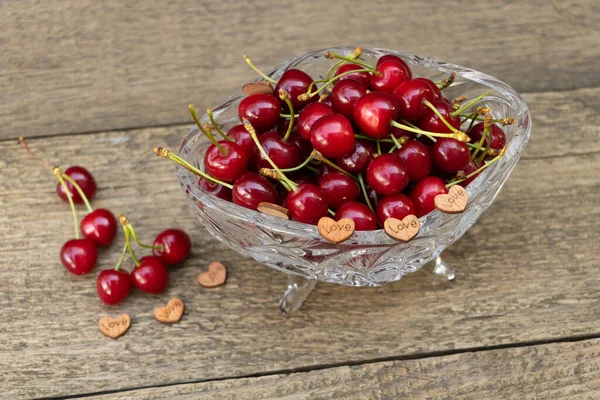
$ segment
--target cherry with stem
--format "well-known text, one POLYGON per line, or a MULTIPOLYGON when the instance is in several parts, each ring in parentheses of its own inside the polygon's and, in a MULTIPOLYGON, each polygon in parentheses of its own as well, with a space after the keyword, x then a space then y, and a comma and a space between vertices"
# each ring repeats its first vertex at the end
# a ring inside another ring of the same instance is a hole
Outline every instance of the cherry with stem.
POLYGON ((233 140, 224 133, 219 127, 214 118, 212 111, 209 109, 206 110, 210 122, 217 132, 224 140, 233 141, 233 140))
POLYGON ((269 82, 273 84, 277 84, 277 81, 271 78, 258 69, 252 62, 247 55, 243 55, 244 59, 247 64, 259 75, 264 79, 269 82))
MULTIPOLYGON (((484 130, 481 138, 479 142, 473 152, 470 158, 470 161, 474 160, 481 149, 487 138, 491 130, 492 124, 492 117, 491 115, 487 115, 484 122, 484 130)), ((491 140, 488 141, 491 143, 491 140)))
POLYGON ((296 117, 294 113, 294 108, 290 96, 287 92, 282 89, 279 89, 278 94, 280 99, 286 102, 289 109, 289 119, 290 119, 287 130, 282 140, 283 142, 287 141, 293 129, 294 123, 296 117))
POLYGON ((451 113, 451 116, 455 117, 453 116, 459 115, 487 96, 492 92, 487 91, 483 93, 477 97, 473 99, 451 113))
POLYGON ((358 179, 361 189, 363 195, 365 199, 367 205, 371 211, 375 212, 374 209, 371 204, 366 188, 362 174, 358 174, 358 179))
POLYGON ((507 147, 503 147, 500 151, 497 156, 493 158, 493 159, 486 163, 476 170, 462 178, 454 180, 446 184, 446 187, 449 188, 460 183, 469 179, 479 174, 484 170, 492 165, 500 159, 505 153, 507 147))

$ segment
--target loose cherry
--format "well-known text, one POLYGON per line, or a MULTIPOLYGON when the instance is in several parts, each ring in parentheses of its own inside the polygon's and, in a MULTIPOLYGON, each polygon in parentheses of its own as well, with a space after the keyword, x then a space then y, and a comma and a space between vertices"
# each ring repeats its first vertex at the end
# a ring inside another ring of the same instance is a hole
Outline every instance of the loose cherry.
POLYGON ((222 140, 218 142, 220 147, 214 144, 210 145, 205 155, 204 159, 205 169, 208 174, 220 180, 228 182, 235 180, 245 172, 248 164, 248 159, 245 150, 239 145, 231 141, 222 140))
POLYGON ((153 246, 158 248, 153 249, 153 254, 161 259, 162 262, 167 265, 173 265, 178 264, 185 260, 189 255, 191 250, 191 241, 188 235, 184 231, 177 229, 167 229, 159 234, 154 241, 153 246))
POLYGON ((379 202, 377 206, 377 216, 381 225, 383 225, 386 219, 391 218, 402 219, 407 216, 415 213, 415 207, 409 197, 404 194, 401 193, 383 197, 379 202))
POLYGON ((400 63, 393 60, 378 62, 376 69, 380 74, 373 74, 371 77, 370 86, 373 91, 378 91, 390 94, 392 94, 397 87, 402 83, 410 79, 411 75, 410 70, 405 65, 405 63, 400 63))
POLYGON ((378 194, 389 195, 401 192, 409 183, 408 169, 404 161, 394 154, 387 153, 377 157, 368 165, 366 172, 366 179, 368 183, 378 194))
MULTIPOLYGON (((300 149, 294 143, 284 142, 278 133, 272 131, 265 133, 259 137, 259 142, 273 162, 281 169, 293 168, 300 163, 300 149)), ((270 164, 260 151, 259 152, 255 145, 256 157, 259 168, 271 168, 270 164)))
MULTIPOLYGON (((494 149, 499 150, 505 147, 506 143, 506 136, 503 130, 498 126, 494 124, 491 129, 491 143, 490 148, 494 149)), ((470 142, 478 144, 483 136, 484 128, 484 123, 478 123, 472 127, 468 133, 469 137, 473 140, 470 142)), ((490 138, 489 132, 488 135, 484 141, 483 148, 487 148, 490 138)))
POLYGON ((349 218, 353 220, 355 224, 355 231, 368 231, 377 229, 377 219, 374 213, 364 204, 354 201, 347 201, 340 205, 336 211, 334 219, 339 220, 343 218, 349 218))
POLYGON ((286 205, 293 220, 309 224, 316 224, 320 218, 326 215, 328 211, 328 209, 326 197, 320 187, 310 184, 302 184, 297 187, 295 191, 290 191, 287 196, 286 205))
POLYGON ((416 140, 408 140, 403 146, 394 153, 405 162, 408 169, 409 181, 416 182, 428 175, 431 172, 432 162, 430 151, 426 145, 416 140))
POLYGON ((416 79, 408 80, 399 85, 393 92, 393 96, 397 99, 399 106, 398 112, 400 117, 406 120, 416 120, 423 116, 429 109, 423 104, 423 100, 434 101, 434 93, 429 84, 422 80, 416 79))
MULTIPOLYGON (((78 166, 71 166, 64 171, 64 173, 74 180, 80 187, 88 200, 91 200, 95 195, 97 188, 95 180, 90 172, 85 168, 78 166)), ((78 192, 69 181, 65 181, 67 186, 72 195, 73 202, 77 204, 83 204, 84 201, 78 192)), ((56 189, 58 195, 63 201, 68 202, 68 197, 61 183, 58 183, 56 189)))
POLYGON ((252 160, 255 154, 255 144, 251 136, 242 124, 240 124, 233 127, 228 131, 227 136, 230 138, 242 148, 246 154, 248 161, 252 160))
POLYGON ((260 202, 267 202, 277 204, 280 202, 277 192, 267 178, 255 172, 247 172, 235 181, 233 188, 233 202, 238 205, 251 209, 256 210, 260 202))
POLYGON ((91 239, 85 238, 73 239, 66 242, 62 247, 60 251, 60 257, 63 264, 68 271, 76 275, 82 275, 91 271, 95 265, 97 260, 97 248, 95 243, 91 239))
POLYGON ((103 270, 99 275, 97 281, 97 292, 101 301, 108 305, 115 305, 120 303, 129 295, 132 285, 131 275, 127 271, 109 269, 111 270, 103 270))
MULTIPOLYGON (((290 95, 290 99, 295 110, 298 111, 311 102, 317 100, 318 97, 313 97, 307 100, 303 101, 298 100, 298 96, 308 91, 308 87, 314 80, 306 73, 297 69, 291 69, 284 72, 276 86, 275 93, 278 93, 281 88, 290 95)), ((282 106, 286 111, 288 108, 284 101, 280 101, 282 106)), ((261 130, 254 124, 254 121, 250 120, 257 130, 261 130)))
POLYGON ((339 82, 335 85, 330 96, 333 108, 336 112, 343 115, 349 119, 353 119, 354 106, 361 97, 367 94, 367 87, 362 82, 352 79, 347 79, 339 82))
MULTIPOLYGON (((344 80, 351 79, 361 82, 364 86, 368 88, 370 83, 371 77, 371 73, 364 71, 360 72, 352 73, 345 75, 341 76, 338 81, 339 82, 344 80)), ((351 71, 364 69, 364 67, 356 64, 344 64, 338 69, 334 75, 336 77, 344 73, 351 71)))
MULTIPOLYGON (((439 133, 452 133, 453 131, 435 114, 433 110, 428 109, 417 123, 417 126, 421 129, 425 131, 439 133)), ((451 105, 445 101, 440 100, 436 101, 433 101, 432 104, 450 125, 455 129, 459 129, 461 124, 461 119, 459 115, 452 116, 451 113, 454 111, 451 105)))
POLYGON ((371 92, 361 97, 355 104, 353 113, 354 121, 362 132, 369 137, 376 139, 381 139, 389 135, 389 130, 390 121, 396 118, 397 114, 397 101, 391 95, 380 92, 371 92))
POLYGON ((140 265, 133 269, 131 275, 131 279, 134 286, 147 293, 157 294, 161 293, 166 289, 168 282, 168 273, 167 269, 159 257, 153 256, 147 256, 140 259, 140 265))
POLYGON ((360 139, 355 141, 354 149, 346 155, 337 159, 337 165, 344 169, 346 171, 352 174, 364 173, 368 165, 373 159, 376 152, 374 147, 369 141, 360 139))
POLYGON ((333 114, 334 110, 329 106, 322 103, 316 102, 307 105, 300 113, 297 121, 298 133, 305 139, 310 140, 310 130, 315 121, 326 115, 333 114))
POLYGON ((465 168, 469 162, 470 156, 469 149, 467 144, 451 138, 438 138, 433 147, 432 154, 433 161, 440 170, 446 173, 454 173, 465 168))
POLYGON ((232 190, 220 184, 212 182, 203 178, 199 178, 198 183, 199 187, 206 192, 224 200, 231 201, 232 199, 232 190))
POLYGON ((242 100, 238 108, 238 113, 240 121, 246 119, 251 122, 251 123, 258 132, 266 132, 276 127, 280 118, 280 100, 275 96, 268 94, 255 94, 249 96, 242 100))
POLYGON ((356 200, 360 195, 360 189, 355 180, 344 174, 338 171, 333 171, 319 180, 319 185, 323 192, 329 206, 335 208, 347 201, 356 200))
POLYGON ((443 194, 448 193, 448 189, 446 187, 444 182, 441 178, 434 176, 428 176, 419 181, 412 190, 410 194, 411 199, 418 217, 424 216, 435 209, 434 198, 439 194, 443 194))
POLYGON ((97 246, 107 246, 111 244, 115 237, 117 232, 117 220, 113 213, 105 209, 96 209, 88 214, 81 220, 80 227, 81 231, 85 237, 93 241, 97 246))
POLYGON ((321 117, 313 124, 310 132, 312 146, 326 157, 334 158, 341 157, 349 153, 354 147, 355 140, 353 127, 351 123, 347 118, 340 114, 332 114, 321 117))

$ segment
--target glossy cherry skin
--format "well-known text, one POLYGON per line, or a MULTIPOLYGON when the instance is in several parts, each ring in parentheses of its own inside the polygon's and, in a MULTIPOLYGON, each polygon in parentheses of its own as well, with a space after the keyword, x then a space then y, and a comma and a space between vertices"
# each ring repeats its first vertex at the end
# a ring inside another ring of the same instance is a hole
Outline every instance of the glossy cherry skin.
POLYGON ((330 114, 319 119, 313 124, 310 132, 311 138, 311 143, 315 149, 323 154, 326 158, 335 158, 344 156, 350 152, 354 147, 355 142, 354 131, 351 123, 347 118, 340 114, 330 114))
POLYGON ((233 202, 238 205, 251 209, 256 210, 259 203, 264 202, 279 204, 279 197, 277 192, 268 179, 258 173, 252 172, 247 172, 235 181, 233 189, 233 202))
POLYGON ((244 151, 248 160, 249 161, 253 159, 255 152, 256 146, 249 132, 245 129, 244 125, 240 124, 233 127, 228 131, 227 136, 240 146, 244 151))
POLYGON ((328 212, 327 200, 321 188, 315 185, 309 184, 303 184, 298 186, 296 191, 290 191, 287 196, 286 205, 290 213, 291 218, 296 221, 311 224, 316 224, 321 217, 325 216, 328 212))
POLYGON ((154 256, 160 258, 163 263, 167 265, 175 265, 181 263, 189 256, 191 249, 191 239, 184 231, 177 229, 167 229, 158 234, 152 246, 161 246, 161 249, 153 249, 154 256))
MULTIPOLYGON (((483 164, 479 164, 474 160, 473 160, 468 163, 466 167, 462 170, 466 176, 474 172, 480 168, 483 164)), ((471 177, 460 183, 461 186, 465 187, 473 181, 478 175, 479 177, 479 173, 471 177)))
POLYGON ((298 132, 303 139, 310 140, 310 131, 314 122, 324 116, 329 115, 334 113, 333 108, 325 104, 319 102, 315 102, 307 105, 300 113, 297 122, 298 132))
POLYGON ((156 294, 162 293, 166 289, 168 282, 168 271, 167 269, 159 257, 153 256, 145 256, 140 261, 140 265, 133 269, 131 276, 133 285, 139 289, 147 293, 156 294))
POLYGON ((110 269, 112 270, 103 270, 99 275, 97 281, 97 292, 99 297, 102 302, 108 305, 116 305, 123 301, 130 293, 132 286, 132 280, 130 275, 128 272, 121 270, 117 271, 110 269))
POLYGON ((438 169, 446 173, 455 173, 460 170, 464 169, 469 162, 470 156, 469 149, 467 144, 451 138, 438 138, 433 147, 432 154, 433 161, 438 169))
POLYGON ((423 82, 424 83, 428 85, 431 90, 433 94, 433 100, 436 101, 441 100, 448 101, 443 96, 440 90, 436 84, 432 81, 429 79, 421 77, 417 77, 419 78, 414 78, 414 80, 423 82))
POLYGON ((213 144, 209 146, 204 158, 205 170, 211 176, 217 179, 228 182, 235 180, 245 172, 248 164, 248 159, 245 150, 235 142, 224 140, 218 141, 224 150, 223 154, 217 146, 213 144))
POLYGON ((408 169, 404 161, 394 154, 387 153, 376 157, 369 165, 366 171, 366 179, 370 187, 374 189, 378 194, 389 195, 401 192, 408 185, 409 181, 408 169))
POLYGON ((400 117, 406 120, 416 120, 422 117, 429 109, 423 104, 423 100, 434 101, 434 93, 430 86, 424 81, 416 79, 408 80, 399 85, 393 92, 393 96, 397 99, 399 106, 398 112, 400 117))
POLYGON ((376 152, 374 145, 370 141, 358 139, 355 143, 353 150, 343 157, 337 159, 337 165, 344 169, 344 170, 353 174, 364 173, 368 165, 373 159, 376 152))
POLYGON ((353 119, 353 113, 356 102, 363 96, 367 94, 367 86, 357 80, 351 79, 347 79, 339 82, 334 86, 332 93, 330 96, 333 108, 336 112, 343 115, 349 119, 353 119))
POLYGON ((376 64, 376 68, 377 67, 381 64, 387 61, 394 61, 401 64, 408 70, 409 74, 408 80, 412 78, 412 72, 408 64, 401 58, 395 55, 389 54, 383 56, 379 58, 376 64))
POLYGON ((378 64, 376 69, 381 75, 373 74, 371 76, 370 88, 374 91, 378 91, 390 94, 392 94, 397 87, 402 83, 410 79, 411 75, 410 71, 406 68, 404 63, 399 63, 393 60, 389 60, 378 64))
MULTIPOLYGON (((350 73, 339 78, 337 82, 338 83, 344 80, 351 79, 361 82, 364 86, 368 88, 370 83, 371 77, 371 73, 364 71, 362 72, 350 73)), ((360 70, 365 68, 361 66, 356 64, 344 64, 338 69, 334 75, 336 77, 343 73, 355 70, 360 70)))
POLYGON ((62 247, 60 251, 60 257, 62 263, 68 271, 76 275, 82 275, 91 271, 95 265, 97 260, 97 248, 95 243, 86 237, 81 239, 73 239, 66 242, 62 247))
MULTIPOLYGON (((417 123, 417 126, 421 129, 429 132, 442 133, 450 133, 453 131, 430 109, 428 109, 417 123)), ((459 115, 451 116, 453 110, 452 106, 445 101, 437 100, 439 101, 433 101, 432 104, 450 125, 456 129, 459 129, 461 124, 461 119, 459 115)))
POLYGON ((374 213, 364 204, 354 201, 347 201, 340 205, 336 211, 335 216, 336 222, 343 218, 349 218, 353 220, 355 224, 355 231, 362 231, 377 230, 377 219, 374 213))
POLYGON ((434 198, 439 194, 448 193, 448 189, 446 187, 444 182, 441 178, 434 176, 428 176, 419 181, 414 187, 410 193, 410 197, 413 203, 417 216, 420 217, 425 215, 435 209, 434 198))
MULTIPOLYGON (((494 149, 499 150, 505 147, 506 143, 506 137, 504 132, 498 125, 492 125, 491 146, 490 148, 494 149)), ((468 134, 471 139, 471 143, 478 144, 481 139, 483 135, 484 129, 483 123, 478 123, 472 127, 468 134)), ((486 148, 489 142, 489 133, 485 140, 482 147, 486 148)))
POLYGON ((344 174, 338 171, 332 171, 319 180, 319 185, 323 192, 329 206, 335 208, 347 201, 356 200, 360 195, 360 189, 358 184, 355 180, 344 174))
MULTIPOLYGON (((89 171, 82 167, 78 166, 73 166, 66 169, 66 170, 62 172, 70 177, 78 184, 89 201, 91 201, 97 190, 97 188, 95 180, 89 171)), ((76 189, 75 189, 71 183, 65 180, 66 185, 72 195, 73 202, 76 204, 83 204, 83 200, 76 189)), ((58 183, 56 189, 58 195, 63 201, 68 202, 68 197, 61 183, 58 183)))
POLYGON ((401 148, 395 151, 395 154, 405 162, 408 169, 409 181, 416 182, 429 175, 432 165, 432 160, 430 152, 426 145, 416 140, 408 140, 401 148))
POLYGON ((94 242, 97 246, 106 246, 110 245, 116 236, 118 224, 116 218, 113 213, 105 209, 96 209, 85 216, 80 223, 80 229, 83 235, 94 242))
POLYGON ((238 108, 238 113, 240 121, 246 119, 250 122, 257 132, 266 132, 276 127, 279 122, 280 116, 280 103, 279 98, 269 94, 255 94, 247 97, 242 100, 238 108))
MULTIPOLYGON (((277 132, 270 131, 260 136, 259 141, 264 150, 275 164, 282 169, 291 168, 297 166, 300 162, 300 149, 293 143, 287 142, 283 142, 282 138, 277 132)), ((259 168, 272 168, 272 166, 259 150, 256 147, 256 157, 259 168)))
POLYGON ((380 224, 383 225, 386 219, 391 218, 395 218, 401 220, 408 215, 415 214, 415 208, 410 198, 404 194, 400 193, 381 198, 377 206, 377 216, 380 224))
MULTIPOLYGON (((288 93, 293 106, 296 113, 309 103, 318 100, 318 96, 315 96, 307 100, 303 101, 298 100, 298 96, 308 91, 308 87, 314 80, 306 73, 297 69, 289 69, 281 77, 275 88, 275 93, 277 94, 280 88, 281 89, 288 93)), ((286 112, 289 111, 286 103, 282 99, 281 105, 286 112)))
POLYGON ((224 200, 231 201, 232 199, 232 190, 226 187, 216 183, 211 182, 203 178, 199 178, 198 183, 199 187, 206 192, 224 200))
POLYGON ((389 135, 390 121, 397 117, 397 101, 388 94, 380 92, 371 92, 361 97, 356 103, 354 107, 353 116, 354 120, 361 132, 370 137, 376 139, 381 139, 389 135))
POLYGON ((299 156, 300 162, 304 161, 312 152, 313 148, 309 140, 307 140, 296 134, 295 135, 291 135, 288 139, 287 143, 293 144, 298 148, 300 157, 299 156))

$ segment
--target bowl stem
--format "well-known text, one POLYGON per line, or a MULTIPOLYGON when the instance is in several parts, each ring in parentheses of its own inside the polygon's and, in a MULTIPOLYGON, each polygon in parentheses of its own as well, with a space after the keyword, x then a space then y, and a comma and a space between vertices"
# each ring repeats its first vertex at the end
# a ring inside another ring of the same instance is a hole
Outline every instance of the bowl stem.
POLYGON ((288 275, 288 285, 287 289, 281 298, 279 304, 280 311, 285 317, 290 315, 299 309, 310 293, 315 286, 317 281, 307 279, 294 275, 288 275))

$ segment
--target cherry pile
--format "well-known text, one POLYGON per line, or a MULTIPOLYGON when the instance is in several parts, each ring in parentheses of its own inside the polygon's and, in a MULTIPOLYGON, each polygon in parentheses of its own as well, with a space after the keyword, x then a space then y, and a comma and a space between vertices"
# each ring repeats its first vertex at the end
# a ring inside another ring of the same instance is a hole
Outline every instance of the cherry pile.
POLYGON ((378 230, 387 218, 403 219, 407 215, 423 216, 435 209, 434 198, 456 184, 467 185, 484 170, 504 155, 507 137, 500 126, 515 123, 513 118, 493 119, 490 108, 476 105, 490 93, 485 93, 469 101, 463 96, 450 100, 441 93, 454 82, 455 74, 439 82, 414 76, 408 64, 396 55, 384 55, 372 66, 360 59, 363 50, 357 48, 348 56, 326 51, 324 56, 338 61, 323 79, 316 80, 299 69, 288 69, 277 82, 263 73, 245 56, 246 62, 266 81, 257 93, 248 93, 238 106, 239 124, 224 132, 207 109, 209 122, 202 124, 191 104, 190 111, 199 129, 212 143, 206 151, 203 170, 196 168, 166 149, 154 148, 157 155, 170 159, 200 176, 199 186, 207 192, 241 206, 256 210, 261 201, 286 207, 292 220, 312 224, 330 213, 337 220, 348 217, 355 221, 356 230, 378 230), (221 140, 215 139, 214 130, 221 140))
POLYGON ((189 236, 179 229, 168 229, 160 233, 151 246, 141 243, 128 219, 122 215, 117 219, 111 211, 102 208, 94 209, 90 202, 95 195, 97 188, 95 180, 91 173, 83 167, 73 166, 64 171, 39 157, 30 150, 25 139, 20 137, 19 144, 45 166, 49 167, 58 180, 56 190, 59 197, 70 204, 75 224, 75 238, 67 241, 60 250, 60 260, 68 271, 76 275, 88 274, 95 267, 98 257, 98 248, 110 246, 115 239, 120 221, 125 233, 125 244, 120 258, 115 268, 101 271, 97 279, 97 292, 101 301, 109 305, 119 304, 128 296, 133 286, 145 292, 156 294, 163 292, 168 285, 168 271, 166 266, 180 264, 191 252, 191 242, 189 236), (142 248, 152 250, 153 255, 145 256, 138 260, 132 248, 131 238, 142 248), (128 253, 136 265, 131 274, 121 268, 128 253), (84 204, 88 212, 79 224, 75 204, 84 204))

